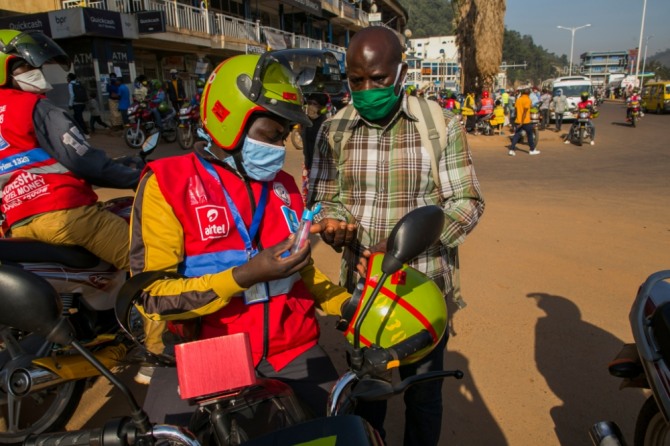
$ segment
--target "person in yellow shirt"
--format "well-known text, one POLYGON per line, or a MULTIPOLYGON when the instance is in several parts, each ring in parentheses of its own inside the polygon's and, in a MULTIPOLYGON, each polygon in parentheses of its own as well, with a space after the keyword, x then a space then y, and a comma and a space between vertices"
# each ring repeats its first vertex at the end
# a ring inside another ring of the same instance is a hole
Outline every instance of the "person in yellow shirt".
POLYGON ((516 151, 515 147, 521 136, 521 132, 525 131, 530 149, 529 154, 532 155, 536 155, 541 152, 535 148, 535 144, 530 116, 531 101, 529 95, 531 90, 527 87, 524 87, 521 91, 521 96, 515 101, 516 119, 516 129, 509 148, 508 155, 511 156, 516 156, 516 151))
POLYGON ((469 132, 474 130, 475 122, 475 110, 476 106, 473 92, 468 92, 464 101, 463 106, 460 114, 464 117, 466 130, 469 132))
POLYGON ((500 100, 496 100, 495 105, 493 112, 494 116, 491 120, 491 126, 498 131, 501 136, 503 133, 502 129, 505 122, 505 110, 503 105, 500 100))

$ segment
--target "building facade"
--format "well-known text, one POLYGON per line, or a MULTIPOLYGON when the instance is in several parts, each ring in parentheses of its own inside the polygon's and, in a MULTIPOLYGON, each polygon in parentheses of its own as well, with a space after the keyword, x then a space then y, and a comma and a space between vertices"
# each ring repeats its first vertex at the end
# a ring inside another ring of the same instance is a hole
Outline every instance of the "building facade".
POLYGON ((460 91, 460 66, 455 36, 438 36, 434 37, 410 39, 408 62, 409 67, 407 83, 427 91, 438 91, 444 89, 455 91, 460 91))
POLYGON ((621 77, 628 72, 629 66, 629 51, 609 51, 607 52, 588 52, 581 54, 580 74, 591 78, 593 84, 598 86, 607 85, 610 80, 611 75, 616 75, 613 77, 621 77))
MULTIPOLYGON (((357 0, 353 3, 342 0, 51 0, 27 0, 23 2, 4 2, 0 10, 0 29, 39 30, 56 40, 72 58, 75 72, 89 90, 97 90, 104 109, 107 101, 106 86, 110 73, 114 72, 130 84, 141 73, 151 79, 168 80, 170 69, 176 69, 184 83, 187 95, 194 95, 196 78, 205 75, 226 58, 239 54, 258 53, 273 49, 294 48, 314 48, 330 50, 336 55, 344 71, 344 55, 351 36, 358 30, 369 25, 368 14, 372 2, 357 0)), ((378 0, 374 7, 384 18, 391 17, 390 27, 401 33, 407 25, 407 11, 395 0, 378 0)), ((61 80, 56 78, 50 98, 60 105, 66 105, 67 91, 64 73, 61 80)))

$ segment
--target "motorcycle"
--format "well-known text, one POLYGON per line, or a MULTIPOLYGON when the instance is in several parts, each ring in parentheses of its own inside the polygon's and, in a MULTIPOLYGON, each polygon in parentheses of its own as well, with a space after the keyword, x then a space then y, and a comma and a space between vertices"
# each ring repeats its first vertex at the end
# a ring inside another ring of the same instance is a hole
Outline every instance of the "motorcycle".
POLYGON ((192 149, 197 139, 197 131, 200 126, 201 128, 199 105, 195 104, 187 103, 180 108, 178 118, 179 122, 177 132, 177 140, 180 147, 184 150, 192 149))
POLYGON ((628 111, 628 120, 631 124, 631 126, 635 128, 639 119, 640 115, 640 101, 632 101, 627 105, 628 111))
MULTIPOLYGON (((418 383, 452 376, 460 379, 463 375, 461 371, 432 372, 414 376, 393 385, 390 372, 404 360, 425 350, 444 332, 431 334, 425 329, 386 348, 375 345, 362 346, 364 332, 382 329, 365 326, 365 317, 374 311, 375 302, 380 293, 387 295, 391 287, 399 293, 406 280, 409 285, 416 270, 403 265, 437 240, 440 232, 436 223, 445 217, 437 206, 426 206, 410 212, 397 224, 388 240, 388 253, 371 257, 371 263, 379 274, 360 284, 354 295, 356 322, 345 322, 353 347, 350 352, 350 367, 337 382, 330 394, 326 417, 307 420, 290 388, 280 381, 269 379, 256 379, 248 350, 246 356, 228 352, 237 359, 225 364, 236 369, 228 377, 237 377, 247 363, 249 382, 239 387, 240 380, 232 379, 232 387, 223 386, 213 395, 207 390, 187 395, 195 399, 197 406, 188 430, 166 425, 151 425, 128 389, 92 357, 91 362, 122 391, 131 407, 132 417, 110 422, 103 428, 73 432, 44 434, 28 438, 26 445, 64 444, 75 445, 94 445, 103 440, 112 445, 131 437, 138 444, 166 439, 176 443, 194 446, 213 444, 218 446, 243 444, 248 446, 310 444, 325 438, 346 438, 346 444, 367 445, 383 445, 378 433, 361 418, 352 414, 357 402, 383 400, 402 393, 409 387, 418 383)), ((48 334, 48 338, 54 342, 69 343, 80 352, 85 350, 71 334, 73 330, 59 313, 56 296, 48 284, 34 280, 8 267, 0 266, 0 290, 7 289, 1 285, 19 283, 31 284, 32 288, 29 299, 20 301, 9 299, 0 291, 0 324, 9 322, 7 315, 22 311, 25 307, 40 308, 40 314, 51 316, 37 321, 27 317, 13 322, 24 329, 48 334)), ((116 308, 120 324, 127 329, 129 309, 147 281, 170 276, 159 272, 148 272, 132 277, 120 292, 116 308)), ((182 380, 182 372, 188 373, 192 365, 190 359, 201 353, 197 348, 200 341, 179 346, 197 349, 181 364, 177 352, 177 365, 181 392, 187 392, 190 387, 183 383, 195 382, 187 376, 182 380)), ((206 354, 200 368, 211 369, 211 356, 206 354)), ((376 337, 365 334, 366 342, 376 337)), ((230 338, 225 337, 209 339, 204 342, 230 338)))
MULTIPOLYGON (((640 408, 635 426, 633 446, 652 446, 669 444, 670 438, 670 377, 670 270, 655 272, 640 286, 630 312, 629 317, 635 343, 625 344, 609 365, 609 372, 612 376, 623 379, 620 388, 634 388, 651 389, 651 394, 640 408)), ((607 444, 601 442, 605 436, 601 434, 603 423, 610 429, 605 429, 610 435, 610 441, 618 440, 620 442, 608 444, 625 444, 615 424, 611 422, 600 422, 591 429, 591 437, 596 445, 607 444)))
POLYGON ((494 118, 494 114, 492 112, 485 115, 476 115, 476 119, 474 129, 474 135, 481 134, 488 136, 493 135, 494 131, 492 126, 490 122, 494 118))
MULTIPOLYGON (((532 127, 533 136, 535 147, 539 146, 539 141, 540 137, 539 128, 541 121, 541 114, 537 108, 534 107, 530 109, 530 123, 532 127)), ((521 136, 519 140, 522 143, 527 143, 528 138, 525 130, 521 130, 521 136)))
MULTIPOLYGON (((10 321, 0 325, 0 444, 22 443, 28 436, 62 428, 76 410, 88 380, 100 374, 85 359, 65 344, 60 345, 48 340, 38 332, 22 329, 10 321)), ((75 337, 109 368, 122 364, 130 345, 121 334, 113 311, 116 295, 126 279, 126 272, 118 270, 82 248, 73 246, 60 246, 29 239, 11 238, 0 238, 0 264, 47 282, 58 296, 64 318, 73 326, 75 337)), ((104 207, 129 221, 133 197, 124 197, 107 201, 104 207)), ((5 299, 23 300, 32 290, 18 286, 3 290, 5 299)), ((133 313, 133 329, 142 333, 141 322, 133 313)), ((41 317, 37 308, 27 310, 26 317, 41 317)), ((152 149, 147 144, 140 157, 145 158, 152 149)), ((148 140, 154 144, 159 135, 154 135, 148 140)))
POLYGON ((570 140, 580 146, 582 146, 585 141, 592 140, 591 125, 590 125, 592 117, 594 118, 596 114, 592 115, 589 109, 580 109, 577 113, 577 117, 570 130, 570 140))
MULTIPOLYGON (((124 137, 125 142, 130 148, 137 149, 141 148, 145 142, 148 135, 158 131, 158 127, 154 121, 154 117, 151 107, 144 101, 142 102, 135 102, 128 108, 128 116, 131 123, 125 130, 124 137)), ((161 115, 161 124, 163 128, 160 133, 162 138, 169 143, 174 142, 177 138, 178 123, 175 110, 171 106, 169 110, 165 115, 161 115)))

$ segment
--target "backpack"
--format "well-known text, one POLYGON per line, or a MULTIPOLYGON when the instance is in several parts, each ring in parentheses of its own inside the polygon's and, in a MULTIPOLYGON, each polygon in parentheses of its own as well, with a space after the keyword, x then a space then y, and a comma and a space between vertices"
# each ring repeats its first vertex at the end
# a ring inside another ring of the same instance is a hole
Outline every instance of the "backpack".
MULTIPOLYGON (((407 96, 409 113, 419 118, 415 124, 422 143, 428 150, 431 160, 431 173, 435 184, 439 189, 440 183, 438 165, 443 149, 447 143, 446 122, 444 118, 443 110, 437 102, 427 100, 423 97, 407 96)), ((349 105, 338 111, 332 119, 328 140, 335 159, 339 159, 342 147, 346 145, 352 135, 352 131, 346 127, 356 111, 353 105, 349 105)), ((454 268, 452 274, 453 300, 459 308, 464 308, 466 304, 461 295, 460 286, 460 267, 457 247, 448 249, 449 255, 453 257, 454 268)))
POLYGON ((72 85, 73 89, 74 103, 87 103, 89 98, 86 89, 79 81, 75 81, 72 85))
MULTIPOLYGON (((431 171, 435 185, 440 186, 438 164, 443 147, 447 144, 446 125, 442 109, 435 101, 429 101, 423 98, 408 95, 408 105, 410 113, 420 119, 415 123, 423 145, 427 147, 431 158, 431 171)), ((351 130, 346 129, 348 123, 355 111, 353 105, 340 109, 332 119, 331 130, 329 137, 329 143, 337 159, 340 155, 342 146, 346 145, 352 134, 351 130)))

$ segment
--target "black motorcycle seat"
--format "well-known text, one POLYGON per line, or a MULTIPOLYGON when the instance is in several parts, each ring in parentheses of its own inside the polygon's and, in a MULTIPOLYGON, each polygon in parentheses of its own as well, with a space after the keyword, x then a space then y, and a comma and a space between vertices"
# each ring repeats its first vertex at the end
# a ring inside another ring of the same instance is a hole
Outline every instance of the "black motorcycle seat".
POLYGON ((19 263, 56 263, 75 268, 87 269, 97 266, 100 262, 99 258, 82 247, 57 245, 26 238, 8 238, 4 239, 0 239, 0 263, 10 262, 19 263))

